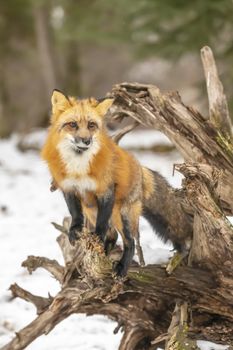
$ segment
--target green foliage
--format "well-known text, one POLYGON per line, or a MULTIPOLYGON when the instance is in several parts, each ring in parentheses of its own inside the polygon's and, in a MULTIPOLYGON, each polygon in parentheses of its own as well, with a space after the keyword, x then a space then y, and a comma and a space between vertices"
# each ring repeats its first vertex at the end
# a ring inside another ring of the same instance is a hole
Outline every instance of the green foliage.
POLYGON ((0 6, 0 76, 2 83, 0 89, 0 103, 8 104, 6 111, 11 109, 8 93, 10 85, 4 82, 4 74, 5 64, 10 56, 11 61, 20 58, 29 62, 36 56, 37 60, 41 53, 38 52, 38 31, 36 34, 35 14, 39 7, 43 7, 49 45, 48 52, 53 58, 55 72, 61 85, 74 93, 80 93, 81 88, 78 84, 81 68, 79 60, 80 47, 87 45, 104 45, 122 48, 121 42, 125 44, 134 57, 139 59, 148 56, 164 57, 168 60, 175 61, 186 53, 198 54, 201 47, 208 44, 212 48, 216 57, 223 68, 221 78, 226 89, 230 110, 233 110, 233 94, 231 89, 233 77, 233 0, 196 0, 192 1, 178 0, 44 0, 1 0, 0 6))
MULTIPOLYGON (((192 1, 182 0, 88 0, 60 0, 59 4, 64 8, 64 21, 59 34, 65 41, 70 38, 82 43, 109 45, 117 45, 122 42, 126 43, 132 53, 138 58, 149 56, 158 56, 175 61, 183 55, 189 53, 198 54, 201 47, 208 45, 213 49, 215 56, 225 69, 221 77, 226 88, 230 91, 233 78, 233 5, 232 0, 196 0, 192 1)), ((232 110, 233 103, 232 94, 228 94, 230 110, 232 110)))
POLYGON ((203 45, 210 45, 219 55, 224 56, 233 55, 233 20, 233 4, 231 0, 197 0, 193 1, 177 0, 168 0, 164 1, 158 0, 91 0, 87 1, 81 0, 77 1, 73 0, 60 0, 59 3, 64 9, 65 15, 64 27, 69 35, 73 36, 78 40, 104 43, 111 41, 124 41, 139 51, 143 55, 148 55, 155 54, 171 58, 175 58, 185 53, 192 51, 197 52, 203 45))
POLYGON ((233 26, 233 3, 229 0, 197 0, 193 1, 177 0, 168 0, 164 1, 154 0, 148 0, 144 1, 136 1, 137 5, 142 4, 127 18, 125 30, 132 33, 131 38, 134 39, 136 45, 142 50, 143 54, 158 54, 162 56, 175 58, 185 53, 192 51, 198 52, 201 47, 205 45, 209 45, 219 54, 225 54, 233 48, 232 34, 233 26))
POLYGON ((26 38, 31 37, 32 31, 32 24, 33 26, 31 15, 31 0, 10 0, 6 1, 0 1, 0 43, 1 41, 0 50, 0 54, 3 54, 5 50, 11 50, 11 40, 14 39, 16 40, 20 38, 26 38))
POLYGON ((14 35, 29 36, 33 34, 33 8, 43 3, 51 5, 51 16, 55 9, 60 7, 64 13, 60 26, 53 28, 58 40, 64 43, 71 40, 81 43, 116 44, 122 41, 126 43, 136 52, 142 56, 149 55, 159 55, 170 59, 174 59, 188 52, 198 52, 203 45, 210 45, 218 56, 228 60, 233 58, 233 5, 232 0, 196 0, 192 1, 178 0, 61 0, 52 1, 38 0, 9 0, 0 2, 0 27, 1 39, 14 35))

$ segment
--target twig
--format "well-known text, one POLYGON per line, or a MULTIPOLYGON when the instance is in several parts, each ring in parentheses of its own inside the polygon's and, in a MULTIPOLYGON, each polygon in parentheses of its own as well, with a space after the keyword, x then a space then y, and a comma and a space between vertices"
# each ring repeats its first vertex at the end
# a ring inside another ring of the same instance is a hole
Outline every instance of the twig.
POLYGON ((28 257, 24 262, 23 260, 22 266, 27 268, 30 274, 38 268, 42 268, 45 269, 51 273, 60 283, 62 283, 64 274, 64 267, 61 266, 56 260, 52 260, 47 258, 41 257, 32 256, 28 256, 28 257))
POLYGON ((155 338, 151 343, 153 345, 159 344, 160 343, 166 340, 168 336, 168 335, 169 334, 165 333, 163 334, 162 334, 155 338))
POLYGON ((137 127, 140 124, 136 121, 135 121, 131 124, 126 126, 122 129, 119 129, 116 133, 112 135, 112 138, 115 143, 119 143, 119 142, 122 138, 125 135, 137 127))
POLYGON ((67 228, 66 228, 62 225, 58 224, 54 222, 51 222, 51 223, 54 227, 54 228, 62 233, 68 234, 68 232, 67 228))
POLYGON ((22 288, 15 283, 16 284, 11 285, 9 289, 12 293, 13 298, 19 297, 20 298, 26 301, 31 302, 35 306, 37 310, 37 314, 40 314, 52 303, 53 299, 50 295, 49 298, 46 298, 34 295, 31 293, 22 288))

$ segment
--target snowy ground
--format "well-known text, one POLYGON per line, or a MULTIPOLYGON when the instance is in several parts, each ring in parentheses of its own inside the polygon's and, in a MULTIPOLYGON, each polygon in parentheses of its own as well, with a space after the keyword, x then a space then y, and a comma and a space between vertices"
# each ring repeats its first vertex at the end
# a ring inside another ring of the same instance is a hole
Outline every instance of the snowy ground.
MULTIPOLYGON (((63 217, 68 214, 62 196, 58 191, 53 193, 49 192, 50 177, 46 167, 36 152, 21 153, 16 149, 17 135, 10 139, 0 141, 0 186, 1 190, 0 205, 0 344, 1 347, 10 340, 16 331, 25 326, 35 318, 35 311, 34 307, 18 299, 11 301, 8 289, 10 285, 15 282, 31 292, 42 296, 53 295, 59 290, 59 284, 43 270, 38 270, 31 276, 21 267, 21 263, 29 255, 45 256, 62 262, 62 258, 55 239, 57 233, 49 222, 54 221, 60 223, 63 217)), ((74 349, 87 350, 117 350, 122 334, 112 335, 116 324, 103 316, 87 317, 83 315, 73 315, 59 325, 47 336, 42 336, 26 349, 33 350, 70 350, 74 349)), ((142 220, 140 224, 141 241, 145 257, 146 263, 159 263, 167 261, 171 254, 169 245, 165 245, 154 235, 146 222, 142 220)), ((174 152, 169 155, 155 155, 148 152, 138 152, 136 155, 142 164, 159 171, 176 187, 180 186, 181 177, 177 173, 173 177, 173 164, 182 161, 178 154, 174 152)), ((126 136, 122 141, 121 146, 126 147, 136 145, 148 146, 152 143, 169 141, 160 134, 153 131, 138 131, 126 136)), ((38 132, 31 135, 31 139, 43 142, 44 132, 38 132)), ((213 343, 201 342, 200 346, 205 350, 213 348, 213 343)), ((221 346, 215 346, 216 350, 225 349, 221 346)))

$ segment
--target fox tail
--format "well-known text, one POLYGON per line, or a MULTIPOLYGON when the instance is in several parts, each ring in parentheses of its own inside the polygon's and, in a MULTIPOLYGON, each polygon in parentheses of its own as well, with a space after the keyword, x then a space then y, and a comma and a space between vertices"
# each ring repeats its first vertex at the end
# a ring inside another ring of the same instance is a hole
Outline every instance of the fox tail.
POLYGON ((171 187, 163 176, 156 172, 146 168, 143 168, 143 216, 150 224, 154 230, 163 240, 165 242, 169 240, 172 242, 175 249, 181 252, 185 250, 189 249, 192 237, 193 215, 185 210, 184 202, 181 196, 179 196, 178 192, 171 187))

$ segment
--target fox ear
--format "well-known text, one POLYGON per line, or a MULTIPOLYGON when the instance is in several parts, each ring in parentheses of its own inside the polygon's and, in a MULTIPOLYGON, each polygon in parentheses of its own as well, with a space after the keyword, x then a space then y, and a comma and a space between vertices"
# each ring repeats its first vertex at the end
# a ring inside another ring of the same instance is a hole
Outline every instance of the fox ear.
POLYGON ((110 98, 107 98, 105 99, 96 106, 96 109, 101 116, 104 116, 113 103, 114 99, 110 98))
POLYGON ((71 105, 68 97, 65 95, 60 91, 56 89, 54 91, 53 89, 52 98, 51 96, 52 110, 53 114, 55 113, 62 112, 71 105))

